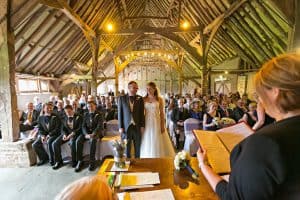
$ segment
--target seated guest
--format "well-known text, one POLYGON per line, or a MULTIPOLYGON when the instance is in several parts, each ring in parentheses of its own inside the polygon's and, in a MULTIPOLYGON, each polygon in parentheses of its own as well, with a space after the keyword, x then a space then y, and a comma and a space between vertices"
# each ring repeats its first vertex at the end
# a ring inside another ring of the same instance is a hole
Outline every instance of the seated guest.
POLYGON ((243 119, 238 120, 240 121, 243 121, 251 127, 254 126, 254 125, 257 121, 256 103, 253 102, 249 104, 249 111, 244 114, 242 118, 243 119))
POLYGON ((78 99, 77 101, 76 99, 71 101, 71 105, 73 109, 73 111, 77 114, 82 115, 80 116, 84 116, 84 113, 87 111, 84 109, 79 107, 78 99))
POLYGON ((184 99, 186 99, 186 102, 183 107, 187 109, 188 110, 192 109, 191 108, 191 106, 192 102, 191 97, 188 96, 184 99))
MULTIPOLYGON (((29 102, 27 105, 27 109, 24 113, 23 111, 20 118, 20 132, 24 132, 33 130, 36 125, 37 127, 38 121, 39 114, 38 111, 34 110, 34 106, 32 102, 29 102)), ((30 137, 34 137, 34 135, 30 135, 30 137)))
POLYGON ((46 103, 43 109, 44 113, 43 115, 39 117, 38 124, 38 137, 32 145, 32 146, 36 153, 40 161, 36 164, 39 165, 37 166, 42 165, 48 162, 50 156, 50 164, 53 165, 55 164, 54 151, 53 146, 53 142, 59 137, 61 128, 61 123, 60 119, 57 115, 52 112, 52 103, 46 103), (48 148, 49 152, 50 155, 47 154, 43 146, 43 143, 47 143, 48 148))
POLYGON ((221 100, 221 105, 219 107, 218 112, 220 113, 220 117, 223 118, 233 118, 233 114, 232 110, 228 108, 228 105, 227 101, 223 100, 222 102, 221 100))
POLYGON ((104 111, 104 119, 105 121, 109 121, 115 119, 117 119, 117 111, 116 109, 112 107, 112 104, 109 99, 108 101, 107 99, 106 103, 106 107, 104 111))
POLYGON ((107 200, 118 200, 117 196, 114 196, 114 195, 111 189, 108 184, 107 185, 108 181, 105 176, 96 175, 98 176, 92 176, 84 177, 78 180, 77 180, 64 188, 55 198, 55 200, 107 200))
POLYGON ((101 114, 96 111, 96 103, 93 101, 89 102, 88 101, 87 108, 88 106, 88 111, 84 116, 82 128, 83 133, 85 137, 86 140, 87 138, 90 142, 90 161, 89 170, 91 171, 95 169, 95 157, 97 140, 102 138, 103 136, 103 119, 101 114))
POLYGON ((202 109, 200 105, 200 101, 193 101, 191 105, 192 106, 189 112, 191 118, 197 119, 201 121, 203 120, 203 114, 202 109))
POLYGON ((109 96, 108 100, 111 102, 112 106, 112 108, 118 109, 117 108, 117 104, 116 100, 114 96, 109 96))
POLYGON ((215 102, 210 102, 208 108, 208 112, 205 113, 203 117, 203 130, 205 130, 216 131, 218 128, 217 124, 215 123, 214 118, 220 118, 220 114, 217 110, 217 103, 215 102))
POLYGON ((75 171, 77 172, 81 170, 80 169, 82 165, 82 153, 83 149, 84 137, 82 133, 82 124, 83 118, 80 114, 75 113, 71 105, 67 105, 64 110, 66 114, 62 122, 61 135, 55 140, 53 144, 55 153, 57 160, 56 164, 54 165, 53 169, 57 169, 62 165, 61 150, 61 145, 69 140, 71 145, 72 163, 72 167, 74 168, 76 167, 75 171))
POLYGON ((36 96, 33 98, 34 104, 34 110, 35 110, 39 113, 41 113, 42 109, 42 103, 39 98, 40 97, 36 96))
POLYGON ((236 122, 240 122, 239 121, 243 116, 246 111, 247 113, 247 110, 244 105, 244 101, 243 103, 242 99, 239 99, 237 102, 237 104, 235 108, 233 110, 233 118, 236 122))
POLYGON ((251 100, 249 99, 247 94, 246 93, 242 95, 242 101, 244 102, 245 106, 247 106, 248 107, 251 102, 251 100))
POLYGON ((63 119, 65 116, 64 108, 64 104, 62 100, 58 100, 56 104, 56 109, 55 107, 54 112, 61 118, 59 119, 63 119))
POLYGON ((263 107, 260 102, 258 102, 256 112, 257 110, 257 120, 255 124, 254 124, 252 128, 253 130, 257 130, 269 124, 271 124, 275 122, 275 119, 271 117, 266 113, 264 108, 263 107))
POLYGON ((175 133, 176 141, 176 148, 179 149, 179 145, 180 133, 182 133, 184 130, 184 121, 189 118, 189 113, 187 109, 183 107, 184 103, 184 99, 183 98, 179 98, 178 101, 178 107, 177 107, 173 110, 171 115, 171 119, 174 124, 175 133))
POLYGON ((255 76, 254 81, 255 89, 258 96, 258 100, 268 114, 276 119, 276 122, 260 129, 236 145, 232 151, 230 156, 231 172, 230 177, 228 182, 223 179, 212 170, 205 162, 206 150, 198 151, 197 155, 199 163, 199 167, 214 191, 219 195, 220 199, 247 199, 251 200, 262 199, 294 199, 299 199, 300 195, 300 172, 299 174, 300 162, 300 124, 300 54, 285 54, 272 59, 265 64, 255 76))

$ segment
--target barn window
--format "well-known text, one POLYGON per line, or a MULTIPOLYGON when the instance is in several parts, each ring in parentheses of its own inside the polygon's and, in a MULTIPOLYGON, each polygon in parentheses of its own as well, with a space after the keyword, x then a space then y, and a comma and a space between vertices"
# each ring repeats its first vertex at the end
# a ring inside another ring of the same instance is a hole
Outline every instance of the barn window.
POLYGON ((37 92, 39 91, 38 86, 38 81, 36 80, 24 79, 20 79, 18 80, 19 92, 23 93, 21 92, 37 92))

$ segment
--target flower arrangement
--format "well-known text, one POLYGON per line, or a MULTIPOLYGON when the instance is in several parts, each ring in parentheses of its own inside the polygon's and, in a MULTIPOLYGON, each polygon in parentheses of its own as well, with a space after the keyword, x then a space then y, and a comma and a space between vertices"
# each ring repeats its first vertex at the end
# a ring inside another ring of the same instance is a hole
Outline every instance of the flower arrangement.
POLYGON ((190 156, 186 151, 182 151, 176 154, 178 155, 175 156, 174 163, 175 169, 178 170, 186 168, 192 176, 193 179, 198 179, 199 175, 193 170, 189 164, 190 156))
POLYGON ((115 140, 112 145, 113 145, 114 151, 114 157, 115 165, 120 168, 124 168, 125 166, 125 152, 127 141, 128 140, 115 140))
POLYGON ((236 124, 235 120, 234 120, 230 118, 225 117, 223 118, 215 117, 213 120, 213 122, 216 126, 221 128, 224 127, 225 127, 236 124))

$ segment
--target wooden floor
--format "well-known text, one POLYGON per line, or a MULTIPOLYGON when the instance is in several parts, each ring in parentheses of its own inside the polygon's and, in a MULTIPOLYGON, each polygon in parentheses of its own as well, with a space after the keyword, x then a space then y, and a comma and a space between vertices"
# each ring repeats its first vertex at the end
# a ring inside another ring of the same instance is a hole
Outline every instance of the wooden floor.
POLYGON ((73 168, 69 165, 66 165, 56 171, 52 169, 49 165, 44 165, 46 166, 23 168, 0 168, 0 199, 3 200, 53 200, 57 193, 63 189, 66 185, 82 177, 97 174, 98 168, 93 172, 89 172, 87 168, 83 169, 80 173, 75 173, 73 168))

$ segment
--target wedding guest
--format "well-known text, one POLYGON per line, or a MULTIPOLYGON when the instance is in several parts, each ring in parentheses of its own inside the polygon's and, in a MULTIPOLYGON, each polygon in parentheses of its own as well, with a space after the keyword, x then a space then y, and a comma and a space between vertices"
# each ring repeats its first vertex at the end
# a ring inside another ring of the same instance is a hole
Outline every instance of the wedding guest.
POLYGON ((93 101, 91 101, 87 103, 88 111, 84 116, 83 120, 82 129, 85 139, 89 140, 90 144, 90 153, 89 170, 92 171, 95 169, 95 160, 96 160, 95 156, 96 152, 97 140, 102 138, 103 136, 103 119, 101 114, 96 111, 96 103, 93 101))
POLYGON ((54 113, 52 107, 53 107, 52 102, 50 103, 46 103, 44 107, 44 113, 43 115, 39 117, 38 124, 38 137, 32 145, 33 148, 37 155, 40 161, 36 164, 39 165, 37 166, 42 165, 49 161, 50 157, 50 164, 53 165, 55 164, 54 151, 53 147, 53 143, 57 138, 60 134, 61 124, 60 118, 54 113), (49 156, 48 155, 43 146, 43 143, 47 143, 47 145, 49 152, 49 156))
POLYGON ((197 101, 193 101, 191 105, 191 108, 189 112, 191 118, 197 119, 201 121, 203 120, 203 113, 200 103, 199 99, 198 101, 196 100, 197 101))
POLYGON ((175 131, 176 143, 176 148, 179 149, 180 145, 180 136, 184 131, 184 121, 189 118, 189 113, 187 109, 183 107, 184 103, 184 99, 183 98, 179 98, 178 101, 178 107, 175 108, 172 112, 171 119, 173 122, 175 131))
POLYGON ((20 119, 19 118, 20 124, 20 132, 24 132, 28 131, 33 130, 36 125, 37 127, 39 114, 34 108, 34 106, 32 102, 28 102, 30 103, 27 103, 27 110, 22 112, 20 119))
POLYGON ((61 145, 66 142, 69 141, 71 146, 72 166, 74 168, 76 167, 75 171, 77 172, 80 171, 82 164, 83 157, 82 155, 83 149, 84 137, 82 133, 82 125, 83 117, 79 114, 74 112, 73 108, 71 105, 67 105, 64 110, 66 114, 62 122, 61 135, 54 141, 53 145, 56 157, 56 163, 53 168, 53 169, 57 169, 62 165, 61 150, 61 145))
POLYGON ((228 102, 226 100, 222 100, 218 110, 219 114, 220 112, 220 117, 223 118, 231 118, 233 117, 233 113, 231 109, 228 108, 228 102))
POLYGON ((281 55, 265 63, 255 76, 254 82, 259 101, 261 103, 267 114, 276 119, 276 122, 260 129, 236 145, 232 151, 230 156, 231 172, 228 182, 223 179, 212 170, 206 163, 206 150, 198 151, 197 155, 200 169, 212 188, 218 195, 222 199, 299 199, 300 195, 300 175, 299 171, 300 163, 300 127, 300 54, 293 53, 281 55))
POLYGON ((257 121, 256 103, 253 102, 249 104, 249 111, 244 114, 242 118, 243 119, 238 120, 240 121, 243 121, 251 127, 254 126, 254 125, 257 121))
POLYGON ((208 110, 204 115, 203 118, 203 129, 206 130, 215 131, 219 128, 218 127, 214 119, 216 118, 220 118, 220 114, 217 110, 217 103, 213 101, 209 103, 208 110))
POLYGON ((244 105, 245 105, 243 101, 241 100, 243 99, 238 99, 240 100, 237 100, 236 106, 233 110, 233 116, 232 116, 235 121, 238 122, 239 122, 239 121, 243 116, 246 111, 247 113, 247 110, 244 105))

